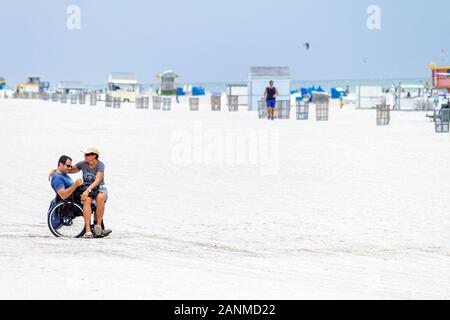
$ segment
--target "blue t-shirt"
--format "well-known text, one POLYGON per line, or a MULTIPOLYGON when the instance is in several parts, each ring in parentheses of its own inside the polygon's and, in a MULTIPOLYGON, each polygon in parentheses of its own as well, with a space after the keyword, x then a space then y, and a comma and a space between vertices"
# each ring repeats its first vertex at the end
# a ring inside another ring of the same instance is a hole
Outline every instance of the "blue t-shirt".
POLYGON ((59 173, 55 173, 52 178, 51 181, 51 186, 53 190, 57 193, 57 191, 62 189, 66 189, 73 185, 73 180, 67 175, 59 173))

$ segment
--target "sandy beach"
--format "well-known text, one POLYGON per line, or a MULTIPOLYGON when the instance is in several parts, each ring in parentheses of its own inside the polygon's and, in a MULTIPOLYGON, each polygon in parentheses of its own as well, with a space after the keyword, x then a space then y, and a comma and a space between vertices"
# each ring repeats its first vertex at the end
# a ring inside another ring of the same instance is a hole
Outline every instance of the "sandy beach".
POLYGON ((450 206, 444 195, 450 188, 450 174, 447 164, 450 155, 449 134, 438 135, 423 112, 393 112, 391 126, 376 127, 375 111, 355 110, 353 106, 331 106, 329 122, 316 122, 312 113, 310 121, 296 121, 294 109, 290 120, 276 121, 259 120, 256 112, 229 113, 223 106, 221 112, 212 112, 205 97, 198 112, 189 112, 185 98, 169 112, 136 109, 133 104, 124 104, 118 109, 27 100, 0 99, 0 134, 2 178, 0 185, 0 298, 9 299, 284 299, 450 299, 450 206), (54 195, 47 178, 50 169, 55 168, 60 155, 67 154, 76 162, 82 160, 81 148, 93 143, 102 149, 101 159, 106 165, 105 180, 110 193, 105 220, 114 233, 108 238, 69 240, 54 238, 47 227, 46 216, 49 204, 54 195), (236 147, 227 147, 228 136, 257 137, 236 147))

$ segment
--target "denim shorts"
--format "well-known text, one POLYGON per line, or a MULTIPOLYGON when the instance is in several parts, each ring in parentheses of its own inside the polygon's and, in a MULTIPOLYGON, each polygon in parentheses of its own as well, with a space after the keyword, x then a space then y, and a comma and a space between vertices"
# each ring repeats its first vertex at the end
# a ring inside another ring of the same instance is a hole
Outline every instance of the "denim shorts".
POLYGON ((105 185, 101 185, 100 187, 99 185, 99 192, 104 193, 106 196, 106 201, 108 198, 108 191, 105 185))
POLYGON ((276 106, 276 101, 275 99, 273 100, 267 100, 267 108, 275 108, 276 106))

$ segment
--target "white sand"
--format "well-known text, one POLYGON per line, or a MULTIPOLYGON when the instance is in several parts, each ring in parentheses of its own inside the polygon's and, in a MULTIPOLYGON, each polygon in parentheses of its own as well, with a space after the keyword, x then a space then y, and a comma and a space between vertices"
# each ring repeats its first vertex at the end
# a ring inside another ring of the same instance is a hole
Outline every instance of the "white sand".
POLYGON ((117 110, 100 107, 64 105, 49 102, 0 99, 1 182, 0 187, 0 298, 59 299, 111 298, 156 299, 267 299, 337 298, 450 299, 450 205, 449 134, 438 135, 423 113, 394 113, 390 127, 375 127, 375 111, 355 111, 352 106, 341 110, 332 108, 329 122, 276 121, 269 123, 246 111, 212 113, 206 105, 198 112, 188 112, 184 103, 171 112, 136 110, 132 104, 117 110), (61 154, 68 154, 77 161, 82 159, 81 147, 95 143, 104 151, 101 159, 106 165, 106 182, 110 192, 105 221, 115 231, 110 238, 99 240, 65 240, 54 238, 46 226, 46 213, 53 194, 46 176, 61 154), (247 161, 239 149, 212 148, 211 141, 222 144, 227 135, 246 132, 261 138, 243 150, 262 151, 247 161), (180 159, 180 150, 188 151, 190 142, 192 154, 180 159), (199 131, 205 140, 196 138, 199 131))

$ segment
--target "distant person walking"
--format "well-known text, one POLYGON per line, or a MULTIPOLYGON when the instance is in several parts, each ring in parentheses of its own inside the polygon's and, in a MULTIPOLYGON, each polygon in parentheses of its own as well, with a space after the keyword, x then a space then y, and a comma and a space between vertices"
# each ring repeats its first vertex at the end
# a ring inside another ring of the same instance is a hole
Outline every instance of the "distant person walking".
POLYGON ((340 96, 339 101, 340 109, 342 109, 343 108, 345 104, 344 99, 342 96, 340 96))
POLYGON ((396 98, 394 94, 388 89, 387 88, 385 95, 385 99, 386 105, 390 107, 392 109, 390 110, 395 110, 396 102, 396 98))
POLYGON ((345 93, 347 97, 349 96, 351 92, 350 93, 350 88, 348 84, 346 87, 346 89, 345 93))
POLYGON ((271 81, 269 83, 269 87, 267 87, 264 94, 264 98, 266 102, 268 113, 268 120, 274 120, 274 113, 276 105, 276 97, 280 95, 276 87, 274 87, 274 83, 275 82, 271 81))

